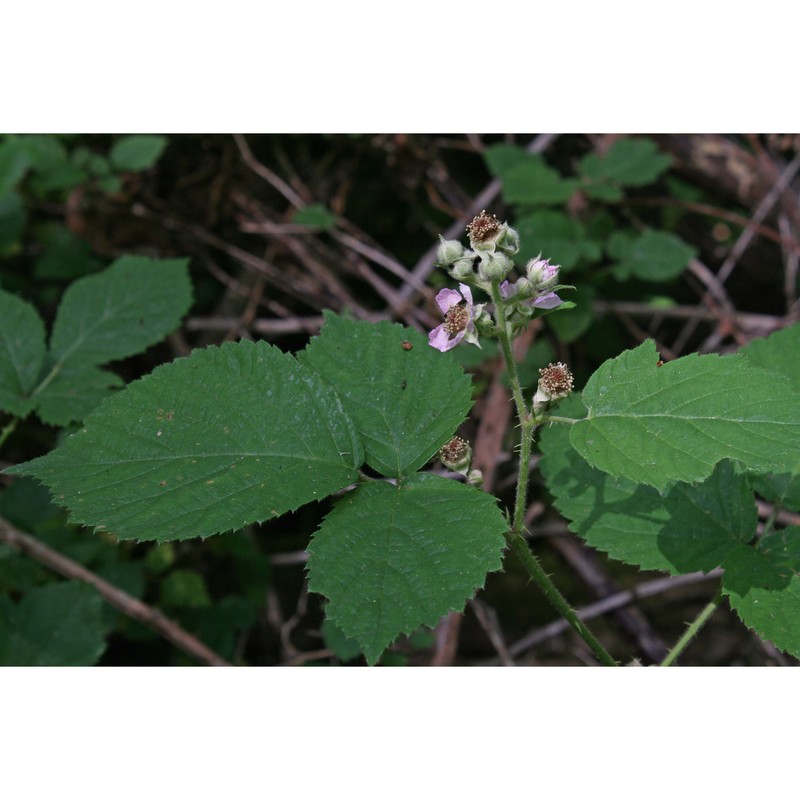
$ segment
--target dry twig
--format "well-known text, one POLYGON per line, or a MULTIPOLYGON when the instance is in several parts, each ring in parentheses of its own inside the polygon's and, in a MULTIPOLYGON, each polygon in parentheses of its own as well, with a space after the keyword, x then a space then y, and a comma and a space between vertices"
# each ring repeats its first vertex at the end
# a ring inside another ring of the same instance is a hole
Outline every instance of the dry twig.
POLYGON ((175 622, 167 618, 160 610, 144 603, 103 579, 76 562, 49 547, 39 540, 17 529, 0 517, 0 541, 28 555, 68 579, 81 581, 95 587, 105 601, 130 617, 153 629, 181 650, 205 664, 212 666, 233 666, 175 622))

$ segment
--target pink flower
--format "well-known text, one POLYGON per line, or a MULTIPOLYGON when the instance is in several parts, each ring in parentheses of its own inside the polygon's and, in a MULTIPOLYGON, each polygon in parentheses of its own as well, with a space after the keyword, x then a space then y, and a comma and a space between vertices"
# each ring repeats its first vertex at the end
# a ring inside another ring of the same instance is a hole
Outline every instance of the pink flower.
POLYGON ((532 301, 532 305, 537 308, 550 309, 554 308, 562 304, 563 300, 554 292, 549 293, 541 296, 532 301))
MULTIPOLYGON (((524 302, 533 307, 545 309, 552 309, 562 304, 563 300, 554 292, 550 292, 524 302)), ((507 300, 513 297, 516 293, 516 284, 512 285, 505 281, 498 287, 502 298, 507 300)))
POLYGON ((443 353, 453 348, 466 338, 468 342, 478 344, 474 323, 474 307, 472 295, 470 288, 461 282, 459 286, 460 292, 446 288, 441 290, 436 296, 436 301, 446 320, 429 333, 429 345, 443 353))

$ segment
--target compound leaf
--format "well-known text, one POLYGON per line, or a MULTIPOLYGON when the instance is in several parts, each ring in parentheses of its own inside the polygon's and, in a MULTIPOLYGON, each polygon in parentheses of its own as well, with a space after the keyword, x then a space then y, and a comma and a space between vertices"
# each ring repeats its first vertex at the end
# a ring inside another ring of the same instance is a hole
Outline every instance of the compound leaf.
POLYGON ((56 376, 37 396, 36 412, 43 422, 51 425, 66 426, 72 422, 81 420, 98 406, 116 388, 124 386, 124 381, 114 373, 94 367, 84 369, 76 368, 62 369, 56 376))
POLYGON ((697 485, 676 482, 663 496, 654 489, 623 478, 615 478, 589 465, 570 444, 568 428, 563 425, 554 425, 543 431, 541 438, 542 472, 559 512, 569 521, 569 528, 593 547, 605 552, 617 559, 644 569, 660 570, 675 574, 712 570, 721 564, 727 555, 755 535, 757 513, 753 496, 745 476, 737 473, 732 462, 722 461, 706 481, 697 485))
POLYGON ((0 290, 0 409, 23 418, 33 409, 34 401, 27 396, 35 386, 42 365, 45 352, 45 333, 44 324, 33 306, 7 292, 0 290))
POLYGON ((590 378, 582 397, 589 412, 587 418, 571 426, 570 437, 573 446, 592 465, 612 475, 663 489, 673 480, 691 482, 706 479, 720 460, 727 458, 737 460, 752 471, 784 470, 788 461, 793 462, 800 447, 800 397, 794 393, 788 380, 777 374, 751 367, 743 356, 691 355, 659 366, 655 344, 650 340, 604 363, 590 378))
POLYGON ((315 534, 309 548, 309 589, 329 597, 328 615, 345 635, 359 642, 369 663, 375 663, 385 648, 402 633, 410 633, 423 625, 431 627, 447 612, 462 609, 475 590, 483 586, 487 572, 500 569, 506 523, 492 496, 475 489, 428 473, 419 473, 397 486, 382 482, 367 483, 340 500, 315 534))
POLYGON ((571 178, 563 178, 559 172, 547 165, 543 157, 537 154, 526 154, 526 158, 510 166, 502 175, 503 195, 506 202, 512 204, 559 204, 567 202, 579 186, 578 180, 571 178))
POLYGON ((429 346, 427 341, 418 331, 386 322, 375 324, 350 320, 326 312, 324 329, 298 357, 301 362, 316 371, 334 387, 364 441, 367 464, 386 476, 408 475, 426 463, 447 440, 464 420, 472 404, 470 379, 454 361, 429 346))
POLYGON ((652 182, 669 167, 671 160, 669 155, 659 153, 657 146, 650 139, 638 139, 624 138, 616 141, 603 157, 590 153, 581 161, 580 170, 584 176, 594 181, 608 181, 629 186, 642 186, 652 182))
POLYGON ((163 366, 110 398, 85 420, 85 427, 47 455, 8 470, 9 474, 32 475, 50 487, 57 502, 69 508, 71 521, 106 529, 125 539, 168 540, 211 535, 279 515, 355 482, 362 459, 361 445, 338 399, 325 383, 290 356, 265 343, 244 341, 193 352, 190 356, 163 366))
POLYGON ((80 368, 99 365, 139 353, 175 329, 191 304, 192 294, 186 259, 156 260, 135 256, 123 256, 115 261, 106 271, 74 281, 66 291, 57 312, 50 343, 51 358, 61 367, 80 368))
POLYGON ((739 547, 726 558, 722 587, 734 609, 745 624, 781 649, 796 657, 800 657, 800 527, 790 527, 761 538, 755 547, 739 547))
POLYGON ((696 250, 674 234, 662 231, 646 231, 630 242, 625 259, 614 267, 614 273, 621 279, 633 275, 643 280, 656 282, 669 280, 681 274, 691 260, 696 254, 696 250))
POLYGON ((800 359, 798 355, 800 351, 800 322, 790 327, 773 333, 768 337, 753 340, 739 351, 755 366, 782 374, 791 381, 795 391, 800 395, 800 359))

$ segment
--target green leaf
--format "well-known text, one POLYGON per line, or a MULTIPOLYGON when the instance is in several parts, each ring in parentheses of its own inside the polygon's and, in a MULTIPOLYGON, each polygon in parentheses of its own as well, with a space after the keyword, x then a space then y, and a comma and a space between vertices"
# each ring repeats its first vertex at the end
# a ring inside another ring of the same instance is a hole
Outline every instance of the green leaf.
POLYGON ((605 202, 618 202, 625 196, 621 188, 613 184, 601 183, 588 183, 583 188, 586 195, 591 198, 605 202))
POLYGON ((15 192, 10 192, 0 198, 0 256, 18 248, 18 242, 24 229, 26 218, 26 212, 19 194, 15 192))
POLYGON ((30 160, 23 141, 16 139, 0 142, 0 198, 2 198, 17 185, 24 176, 30 165, 30 160))
POLYGON ((784 470, 788 460, 794 461, 800 445, 800 400, 785 378, 750 366, 743 356, 692 355, 658 366, 658 354, 651 339, 638 347, 604 363, 591 377, 583 393, 583 401, 589 410, 589 417, 571 426, 570 436, 572 444, 591 465, 618 477, 624 477, 662 489, 675 480, 690 482, 705 479, 720 460, 727 458, 741 461, 747 468, 756 471, 784 470))
POLYGON ((319 228, 323 230, 329 230, 334 227, 337 219, 336 215, 323 205, 319 204, 313 204, 298 210, 295 214, 293 220, 294 223, 319 228))
POLYGON ((350 320, 326 312, 322 334, 312 339, 305 351, 298 354, 300 362, 315 370, 333 386, 364 441, 367 464, 386 476, 408 475, 424 465, 451 436, 465 418, 472 404, 470 379, 454 361, 428 345, 427 339, 415 330, 386 322, 375 324, 350 320))
POLYGON ((739 351, 747 357, 748 361, 755 366, 781 374, 791 381, 795 392, 800 393, 800 359, 798 355, 800 351, 800 323, 796 323, 790 327, 773 333, 766 338, 755 339, 739 351))
POLYGON ((642 186, 654 181, 670 166, 671 160, 670 156, 660 153, 654 142, 648 139, 636 139, 627 138, 616 140, 605 156, 601 157, 595 154, 590 154, 581 159, 580 170, 585 177, 597 182, 610 181, 629 186, 642 186))
MULTIPOLYGON (((676 483, 663 496, 654 489, 624 478, 615 478, 590 466, 570 444, 568 426, 552 425, 542 432, 540 445, 543 455, 541 467, 548 489, 555 498, 555 506, 570 523, 569 528, 593 547, 609 554, 614 558, 644 569, 666 571, 672 574, 682 574, 700 570, 706 572, 719 566, 727 555, 755 535, 757 512, 753 495, 744 476, 736 472, 731 461, 722 461, 705 483, 697 484, 676 483)), ((576 398, 570 407, 575 411, 580 405, 576 398)), ((567 410, 559 406, 559 415, 567 410)))
POLYGON ((135 256, 123 256, 115 261, 106 271, 74 281, 66 291, 57 312, 50 343, 51 356, 56 363, 66 368, 84 368, 123 358, 141 352, 174 330, 191 304, 191 285, 187 270, 188 259, 156 260, 135 256))
POLYGON ((540 210, 520 217, 513 226, 518 230, 522 243, 518 260, 525 261, 534 258, 540 253, 554 264, 558 264, 566 269, 573 267, 583 258, 594 261, 600 255, 594 243, 589 240, 582 225, 561 212, 552 210, 540 210))
POLYGON ((256 625, 258 621, 260 606, 253 606, 240 596, 226 596, 209 607, 193 608, 182 607, 180 614, 181 621, 208 646, 224 657, 230 659, 241 658, 241 654, 237 654, 237 644, 240 639, 240 633, 256 625))
POLYGON ((4 598, 0 598, 0 664, 26 666, 75 666, 95 664, 103 653, 108 626, 103 615, 103 604, 100 596, 92 587, 76 582, 62 582, 29 590, 17 605, 4 598))
POLYGON ((133 171, 141 171, 149 168, 157 161, 166 147, 168 142, 166 137, 158 135, 129 135, 115 142, 111 150, 109 156, 112 166, 118 170, 133 171))
POLYGON ((107 175, 98 179, 98 185, 101 190, 109 194, 113 194, 120 191, 123 185, 122 180, 116 175, 107 175))
POLYGON ((605 250, 610 257, 619 261, 623 262, 629 259, 637 236, 633 230, 625 228, 625 229, 613 231, 609 236, 605 244, 605 250))
POLYGON ((750 475, 752 488, 768 501, 790 510, 800 512, 800 465, 791 473, 750 475))
POLYGON ((490 172, 494 177, 502 178, 511 171, 516 166, 526 161, 529 155, 524 148, 517 145, 503 143, 499 143, 489 146, 484 152, 484 159, 490 172))
POLYGON ((623 239, 616 239, 610 246, 618 250, 625 242, 625 254, 620 264, 615 266, 615 274, 622 279, 632 275, 646 281, 665 281, 680 275, 698 251, 673 234, 661 231, 647 231, 635 239, 627 242, 623 239))
POLYGON ((28 396, 35 386, 40 372, 45 352, 45 335, 44 324, 32 305, 0 289, 0 409, 23 418, 32 410, 34 403, 28 396))
POLYGON ((540 155, 526 154, 525 160, 515 163, 502 175, 503 197, 506 202, 512 204, 560 204, 566 202, 579 187, 579 182, 575 179, 564 179, 559 172, 549 167, 540 155))
POLYGON ((759 539, 757 547, 740 547, 726 559, 722 588, 734 609, 745 624, 781 649, 796 657, 800 657, 800 527, 790 527, 759 539))
POLYGON ((178 569, 171 572, 163 581, 160 588, 160 606, 171 607, 207 608, 212 604, 205 581, 202 575, 196 571, 187 569, 178 569))
POLYGON ((360 442, 337 398, 324 382, 289 356, 265 343, 244 341, 201 350, 163 366, 110 398, 85 420, 85 427, 47 455, 6 471, 12 474, 31 475, 50 486, 56 501, 70 510, 71 521, 111 531, 124 539, 168 540, 210 535, 272 518, 355 482, 362 459, 360 442))
POLYGON ((361 655, 361 648, 358 642, 346 636, 337 625, 328 618, 322 622, 321 631, 325 646, 330 649, 339 661, 346 662, 354 660, 361 655))
POLYGON ((24 135, 20 140, 26 151, 33 170, 39 173, 48 172, 59 168, 68 163, 69 155, 63 143, 55 135, 40 134, 24 135))
POLYGON ((411 633, 423 624, 433 628, 440 617, 452 610, 460 611, 474 592, 484 584, 486 572, 499 570, 507 525, 493 497, 471 487, 422 472, 398 486, 382 482, 367 483, 341 499, 315 534, 309 547, 309 589, 329 598, 328 614, 346 636, 358 640, 369 663, 376 663, 384 649, 402 633, 411 633))
POLYGON ((36 232, 38 241, 43 247, 43 254, 35 261, 33 269, 34 275, 38 280, 60 280, 67 281, 82 277, 97 270, 101 264, 93 257, 88 243, 76 236, 64 224, 54 224, 40 227, 36 232))
MULTIPOLYGON (((796 324, 788 328, 772 333, 769 337, 753 340, 739 351, 753 365, 782 375, 790 381, 795 392, 800 395, 800 360, 798 356, 800 349, 800 324, 796 324)), ((794 511, 800 511, 800 451, 789 464, 790 470, 779 474, 760 474, 752 477, 753 487, 767 500, 794 511)))
POLYGON ((42 421, 50 425, 63 426, 83 419, 117 388, 124 386, 124 382, 117 374, 94 367, 85 368, 62 369, 56 376, 36 397, 36 412, 42 421))
POLYGON ((548 322, 561 342, 572 343, 582 336, 591 325, 594 318, 593 304, 595 293, 591 285, 585 284, 578 288, 576 292, 570 292, 560 295, 561 297, 568 296, 575 302, 575 307, 570 313, 560 314, 554 314, 548 317, 548 322))

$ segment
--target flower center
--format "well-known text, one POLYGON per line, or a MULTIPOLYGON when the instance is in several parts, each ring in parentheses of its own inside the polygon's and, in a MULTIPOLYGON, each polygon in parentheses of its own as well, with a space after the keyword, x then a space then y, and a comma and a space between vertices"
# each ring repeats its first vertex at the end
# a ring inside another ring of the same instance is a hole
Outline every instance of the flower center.
POLYGON ((470 320, 470 316, 468 308, 464 305, 457 305, 450 309, 445 315, 444 329, 450 334, 456 334, 465 330, 470 320))
POLYGON ((492 238, 500 230, 500 224, 495 215, 489 215, 483 210, 480 215, 476 216, 467 227, 467 231, 470 237, 475 241, 483 242, 492 238))
POLYGON ((550 396, 564 396, 573 390, 573 377, 567 366, 561 362, 554 364, 550 364, 546 367, 539 370, 541 378, 539 384, 550 396))

